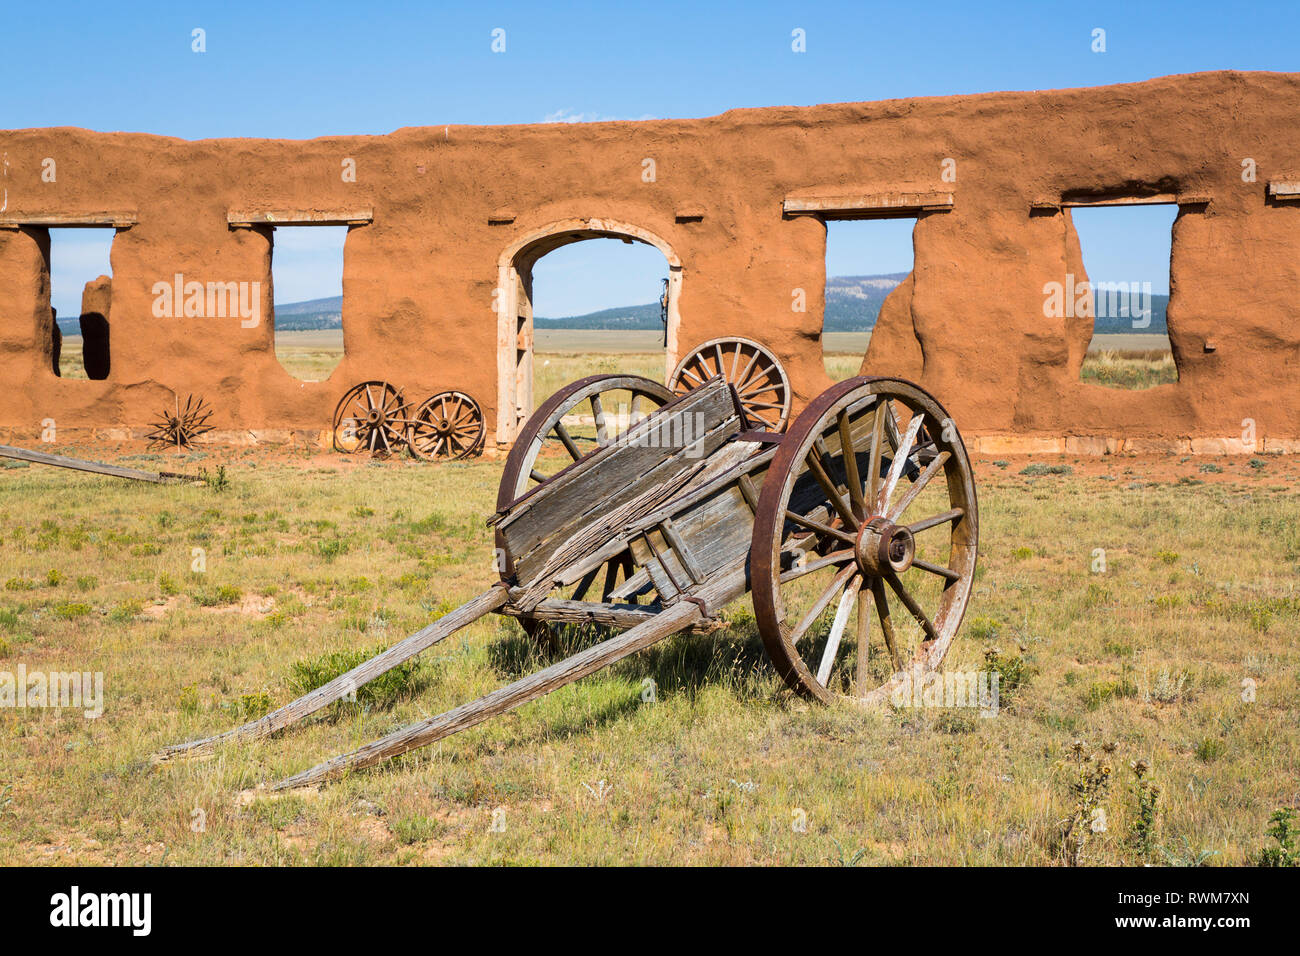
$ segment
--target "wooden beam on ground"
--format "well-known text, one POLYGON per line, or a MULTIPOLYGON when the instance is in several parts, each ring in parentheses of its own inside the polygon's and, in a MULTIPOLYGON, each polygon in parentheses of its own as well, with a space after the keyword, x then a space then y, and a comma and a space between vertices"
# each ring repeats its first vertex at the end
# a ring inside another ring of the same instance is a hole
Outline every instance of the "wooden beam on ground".
POLYGON ((493 586, 482 594, 378 655, 285 706, 256 720, 217 735, 167 747, 154 756, 156 760, 164 761, 180 755, 205 751, 219 743, 242 739, 256 739, 266 737, 355 692, 358 688, 449 636, 456 631, 502 606, 510 598, 505 587, 493 586))
POLYGON ((198 480, 192 476, 171 472, 151 472, 35 451, 12 446, 0 445, 0 456, 18 460, 110 476, 155 483, 171 483, 198 480))

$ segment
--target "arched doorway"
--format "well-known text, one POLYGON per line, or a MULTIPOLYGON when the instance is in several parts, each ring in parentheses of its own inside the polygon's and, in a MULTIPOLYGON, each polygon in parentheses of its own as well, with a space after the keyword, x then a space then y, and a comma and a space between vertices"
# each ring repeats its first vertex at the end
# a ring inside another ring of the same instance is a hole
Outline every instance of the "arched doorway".
POLYGON ((503 252, 498 262, 498 282, 495 295, 498 318, 498 409, 496 439, 501 446, 512 442, 520 425, 529 415, 533 406, 533 266, 546 254, 566 245, 590 239, 615 238, 652 245, 662 253, 668 265, 668 281, 665 293, 666 333, 665 378, 677 363, 678 306, 682 279, 682 262, 669 244, 660 237, 636 225, 611 219, 571 219, 553 223, 524 235, 503 252))

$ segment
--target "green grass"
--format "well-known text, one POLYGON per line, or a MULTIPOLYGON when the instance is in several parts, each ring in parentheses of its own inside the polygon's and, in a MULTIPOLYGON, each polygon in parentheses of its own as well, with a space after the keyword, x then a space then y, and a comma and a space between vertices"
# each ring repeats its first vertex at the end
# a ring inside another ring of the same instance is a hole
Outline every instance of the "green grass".
POLYGON ((1300 762, 1300 486, 1289 458, 1259 470, 1225 459, 1222 481, 1180 487, 1169 463, 1125 457, 1038 479, 980 461, 981 561, 967 624, 947 666, 979 670, 993 647, 1011 697, 996 717, 815 707, 791 696, 768 665, 747 599, 725 610, 731 627, 709 637, 677 636, 506 716, 305 797, 240 799, 243 792, 472 699, 551 660, 509 619, 487 617, 439 645, 376 697, 268 741, 220 748, 211 759, 149 767, 155 749, 252 719, 473 597, 493 581, 492 511, 501 464, 490 460, 438 465, 213 448, 205 464, 227 466, 228 488, 142 485, 42 468, 6 472, 0 504, 0 581, 25 582, 0 592, 0 669, 103 671, 106 709, 97 721, 66 711, 0 709, 6 811, 0 814, 0 862, 205 864, 532 863, 1055 864, 1062 860, 1060 822, 1070 814, 1069 776, 1059 769, 1074 739, 1116 745, 1116 766, 1143 758, 1162 793, 1147 853, 1128 840, 1139 810, 1124 785, 1107 796, 1108 831, 1090 838, 1084 861, 1103 864, 1199 859, 1214 865, 1244 863, 1266 843, 1271 813, 1292 803, 1300 762), (206 549, 206 572, 191 572, 192 548, 206 549), (1106 550, 1106 573, 1091 572, 1095 548, 1106 550), (202 833, 190 828, 195 807, 206 814, 202 833))

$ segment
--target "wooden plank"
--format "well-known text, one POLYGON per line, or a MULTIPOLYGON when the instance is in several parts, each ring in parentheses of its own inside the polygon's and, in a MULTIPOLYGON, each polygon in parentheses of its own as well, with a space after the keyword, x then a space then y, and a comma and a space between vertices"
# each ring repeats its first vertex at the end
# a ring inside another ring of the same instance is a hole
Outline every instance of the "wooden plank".
POLYGON ((811 215, 850 218, 854 217, 952 209, 956 196, 951 192, 913 192, 891 191, 887 192, 854 192, 813 196, 787 196, 783 203, 783 211, 786 216, 811 215))
MULTIPOLYGON (((706 431, 699 440, 699 445, 675 450, 617 443, 604 447, 616 453, 600 458, 600 451, 575 465, 573 477, 562 485, 543 485, 533 491, 542 493, 520 500, 528 508, 516 519, 497 524, 513 557, 519 583, 524 586, 536 580, 552 563, 558 549, 595 520, 611 525, 610 518, 623 507, 641 500, 655 507, 667 500, 716 450, 732 439, 740 427, 727 391, 715 391, 703 407, 684 406, 681 415, 702 414, 706 431), (657 493, 661 501, 651 501, 657 493)), ((555 481, 564 480, 564 472, 555 481)), ((630 519, 640 515, 624 515, 630 519)))
POLYGON ((254 225, 351 225, 371 223, 374 217, 372 208, 314 209, 271 208, 267 209, 233 209, 228 211, 227 220, 230 227, 250 227, 254 225))
MULTIPOLYGON (((578 624, 592 624, 623 629, 627 629, 651 619, 662 612, 663 608, 623 603, 603 603, 591 601, 556 599, 547 598, 526 614, 520 613, 508 605, 501 609, 497 613, 559 623, 578 624)), ((724 626, 724 622, 713 620, 704 620, 690 627, 691 631, 698 633, 710 633, 724 626)))
POLYGON ((1300 180, 1286 180, 1282 181, 1269 181, 1268 186, 1268 194, 1276 200, 1285 201, 1300 200, 1300 180))
POLYGON ((156 760, 167 760, 181 755, 205 751, 219 743, 242 739, 256 739, 266 737, 355 692, 358 688, 444 639, 456 631, 505 604, 509 598, 505 587, 493 586, 482 594, 355 668, 275 711, 241 726, 217 735, 167 747, 154 756, 156 760))
POLYGON ((665 518, 657 526, 671 548, 673 553, 689 576, 693 584, 699 584, 703 582, 704 576, 689 547, 673 524, 671 518, 665 518))
POLYGON ((35 451, 12 446, 0 445, 0 456, 35 463, 117 477, 154 483, 173 483, 183 481, 196 481, 194 477, 170 472, 151 472, 35 451))
POLYGON ((631 629, 476 700, 434 717, 408 726, 347 754, 340 755, 273 785, 272 790, 279 791, 315 785, 353 770, 359 770, 414 749, 423 747, 529 702, 584 677, 693 624, 703 617, 701 610, 695 603, 682 602, 631 629))
POLYGON ((68 228, 109 226, 119 229, 127 229, 138 223, 137 213, 133 211, 98 211, 83 213, 67 213, 35 212, 23 214, 12 213, 0 217, 0 228, 16 229, 24 226, 37 227, 61 227, 68 228))

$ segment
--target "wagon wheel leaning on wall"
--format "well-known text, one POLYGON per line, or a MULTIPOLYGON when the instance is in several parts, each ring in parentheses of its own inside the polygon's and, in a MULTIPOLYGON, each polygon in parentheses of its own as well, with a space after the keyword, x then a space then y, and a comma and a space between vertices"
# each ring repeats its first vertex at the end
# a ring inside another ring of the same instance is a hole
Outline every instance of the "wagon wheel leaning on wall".
POLYGON ((407 423, 407 442, 413 455, 419 459, 428 461, 438 459, 459 460, 482 452, 486 431, 485 419, 481 408, 474 398, 463 392, 453 390, 438 393, 422 403, 407 423))
POLYGON ((977 501, 969 458, 955 427, 940 404, 920 388, 904 380, 858 377, 834 386, 807 406, 785 436, 762 488, 755 519, 750 561, 755 614, 766 649, 786 684, 804 696, 828 702, 841 697, 876 703, 941 666, 960 625, 973 585, 978 535, 977 501))
POLYGON ((409 407, 399 389, 387 382, 374 380, 357 384, 344 393, 337 406, 333 418, 333 447, 346 454, 363 450, 391 453, 405 445, 406 426, 404 417, 409 407))
POLYGON ((674 394, 681 394, 699 386, 719 372, 735 388, 748 417, 756 428, 777 432, 784 430, 789 418, 791 403, 791 390, 787 375, 776 356, 760 343, 749 339, 733 337, 713 339, 700 345, 683 358, 670 377, 668 383, 674 394))
MULTIPOLYGON (((497 501, 498 512, 505 509, 532 490, 596 448, 613 440, 674 397, 669 389, 656 381, 633 375, 605 374, 586 377, 565 386, 545 400, 521 428, 505 464, 497 501)), ((577 583, 570 598, 581 601, 598 582, 604 600, 626 578, 632 563, 626 552, 621 552, 577 583)), ((530 635, 552 649, 557 645, 552 624, 523 619, 519 622, 530 635)), ((497 538, 499 569, 504 579, 513 573, 513 564, 499 532, 497 538)))

